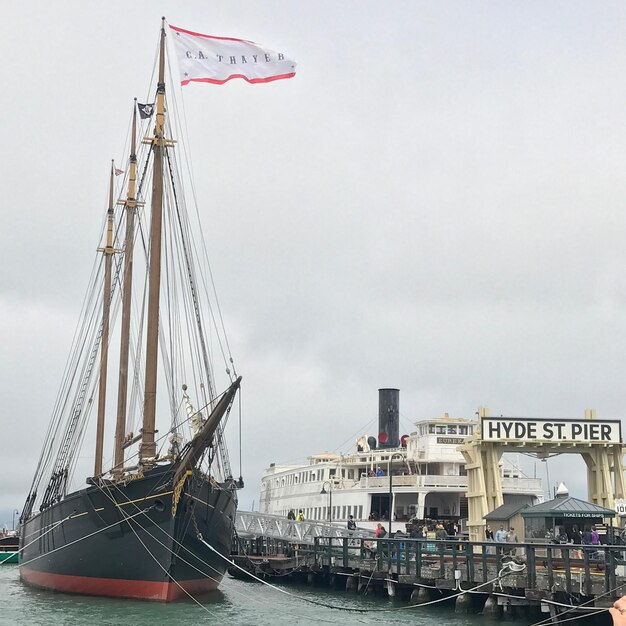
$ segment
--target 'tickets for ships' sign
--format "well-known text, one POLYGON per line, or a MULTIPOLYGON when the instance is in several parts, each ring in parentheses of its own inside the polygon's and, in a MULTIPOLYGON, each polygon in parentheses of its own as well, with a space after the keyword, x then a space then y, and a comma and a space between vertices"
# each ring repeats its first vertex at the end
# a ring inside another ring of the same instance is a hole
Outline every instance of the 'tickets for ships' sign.
POLYGON ((481 437, 483 441, 503 442, 552 443, 607 444, 616 444, 621 442, 621 422, 617 420, 559 420, 495 417, 482 417, 481 437))

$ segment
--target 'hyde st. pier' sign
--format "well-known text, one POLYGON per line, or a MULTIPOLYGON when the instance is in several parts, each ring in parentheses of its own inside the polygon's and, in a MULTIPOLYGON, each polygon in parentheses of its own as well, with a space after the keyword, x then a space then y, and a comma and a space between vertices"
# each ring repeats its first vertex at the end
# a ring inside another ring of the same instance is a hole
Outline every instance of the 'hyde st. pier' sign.
POLYGON ((607 444, 619 444, 621 440, 621 422, 617 420, 572 420, 558 419, 554 420, 544 419, 493 417, 483 417, 481 425, 481 437, 483 441, 502 442, 546 443, 607 444))

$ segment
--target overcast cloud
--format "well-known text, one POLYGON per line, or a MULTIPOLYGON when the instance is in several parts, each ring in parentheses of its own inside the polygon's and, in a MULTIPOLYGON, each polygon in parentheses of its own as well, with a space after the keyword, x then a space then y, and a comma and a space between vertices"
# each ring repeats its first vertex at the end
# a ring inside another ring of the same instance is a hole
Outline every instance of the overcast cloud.
MULTIPOLYGON (((204 214, 211 258, 237 369, 244 377, 243 510, 257 502, 261 471, 271 462, 294 460, 325 450, 349 451, 355 436, 376 418, 378 387, 399 387, 403 432, 415 421, 444 414, 469 417, 483 404, 495 415, 578 418, 593 407, 601 418, 622 418, 626 401, 623 382, 626 353, 626 5, 621 2, 388 2, 368 1, 138 2, 31 2, 6 5, 0 30, 2 143, 2 231, 0 251, 0 391, 3 431, 0 441, 0 508, 21 508, 31 480, 71 340, 105 208, 110 158, 121 163, 132 97, 145 97, 162 14, 174 25, 209 34, 247 38, 288 54, 299 63, 296 79, 258 86, 233 81, 223 86, 189 85, 184 95, 199 202, 204 214)), ((572 457, 550 463, 551 481, 565 480, 578 495, 586 496, 582 460, 572 457)), ((232 462, 240 465, 235 444, 232 462)))

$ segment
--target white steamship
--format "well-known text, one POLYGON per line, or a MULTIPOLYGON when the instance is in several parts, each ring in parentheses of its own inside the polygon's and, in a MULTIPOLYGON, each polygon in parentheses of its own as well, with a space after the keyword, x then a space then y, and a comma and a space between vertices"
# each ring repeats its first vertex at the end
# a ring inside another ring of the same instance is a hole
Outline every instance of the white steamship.
MULTIPOLYGON (((468 509, 466 493, 468 484, 464 458, 457 448, 479 426, 475 420, 445 416, 416 422, 416 430, 409 435, 399 436, 399 389, 379 389, 379 437, 363 435, 356 440, 354 450, 347 454, 320 453, 308 457, 308 463, 285 465, 272 463, 262 476, 260 507, 261 513, 285 516, 291 511, 303 511, 305 519, 343 523, 352 515, 359 526, 373 528, 377 522, 393 516, 393 531, 403 529, 409 519, 442 521, 461 525, 467 519, 468 509)), ((505 461, 500 466, 504 503, 535 504, 543 500, 541 479, 528 477, 516 466, 505 461)))

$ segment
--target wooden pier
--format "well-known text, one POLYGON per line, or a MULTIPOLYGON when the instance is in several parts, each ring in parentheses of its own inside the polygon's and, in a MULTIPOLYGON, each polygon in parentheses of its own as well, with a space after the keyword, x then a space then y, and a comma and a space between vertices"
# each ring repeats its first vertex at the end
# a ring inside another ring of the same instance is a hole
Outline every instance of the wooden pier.
MULTIPOLYGON (((313 585, 331 585, 355 592, 385 594, 416 605, 449 596, 457 612, 482 612, 485 618, 548 616, 556 623, 564 612, 571 617, 610 607, 616 598, 626 594, 626 545, 585 546, 527 543, 509 543, 421 540, 404 538, 371 540, 351 537, 317 537, 312 547, 269 538, 258 537, 239 541, 239 553, 233 556, 235 563, 245 570, 263 578, 277 577, 313 585)), ((608 613, 594 615, 594 624, 611 623, 608 613)))

